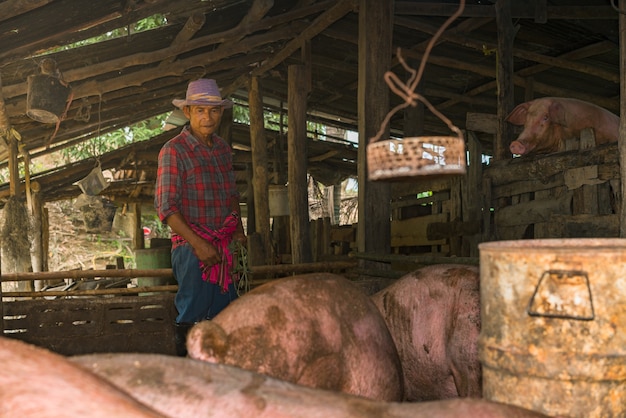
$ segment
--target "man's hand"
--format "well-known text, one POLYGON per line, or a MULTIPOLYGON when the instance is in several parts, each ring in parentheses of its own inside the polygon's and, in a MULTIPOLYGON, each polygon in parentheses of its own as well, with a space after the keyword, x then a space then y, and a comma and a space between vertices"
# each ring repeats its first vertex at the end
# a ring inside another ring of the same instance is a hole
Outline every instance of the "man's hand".
POLYGON ((241 231, 235 231, 233 234, 232 239, 233 241, 237 241, 243 245, 244 247, 247 243, 247 238, 245 234, 241 231))
POLYGON ((198 259, 207 267, 220 263, 222 259, 216 247, 209 242, 205 240, 201 239, 194 243, 193 248, 198 259))

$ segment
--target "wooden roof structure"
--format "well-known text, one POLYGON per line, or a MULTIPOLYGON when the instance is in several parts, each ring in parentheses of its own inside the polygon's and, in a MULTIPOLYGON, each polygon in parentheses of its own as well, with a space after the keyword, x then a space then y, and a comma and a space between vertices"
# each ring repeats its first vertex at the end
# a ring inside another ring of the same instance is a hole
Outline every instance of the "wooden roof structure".
MULTIPOLYGON (((308 98, 308 120, 341 130, 358 131, 357 89, 358 85, 359 0, 99 0, 93 3, 75 0, 0 0, 0 80, 8 123, 21 135, 21 144, 31 159, 173 110, 172 99, 183 97, 188 81, 201 77, 216 79, 224 95, 243 103, 247 102, 249 76, 259 76, 266 108, 286 114, 288 66, 297 63, 310 64, 311 88, 308 98), (53 58, 73 95, 67 114, 55 135, 55 124, 37 122, 27 115, 27 78, 38 73, 43 58, 53 58), (63 48, 119 28, 128 28, 126 36, 69 49, 63 48), (135 22, 157 14, 166 17, 167 25, 147 31, 137 31, 135 22)), ((513 57, 516 102, 522 102, 528 90, 536 96, 570 96, 590 101, 619 114, 619 53, 617 0, 535 0, 512 2, 511 11, 515 32, 513 57)), ((497 25, 493 0, 468 0, 463 15, 444 33, 430 56, 420 86, 424 95, 457 126, 464 130, 468 113, 497 114, 497 25)), ((103 194, 119 201, 152 201, 157 155, 161 145, 174 134, 171 130, 150 140, 130 145, 100 157, 101 167, 120 173, 103 194)), ((394 6, 393 51, 399 48, 407 62, 418 66, 426 46, 439 27, 458 8, 458 0, 396 0, 394 6)), ((357 174, 357 144, 312 134, 307 144, 310 173, 328 185, 357 174)), ((42 201, 72 198, 81 193, 73 183, 87 175, 94 166, 93 158, 32 176, 41 185, 42 201)), ((250 134, 246 125, 233 124, 231 132, 239 181, 244 192, 250 158, 250 134)), ((267 130, 270 166, 275 171, 286 154, 281 132, 267 130)), ((423 126, 425 134, 449 134, 447 126, 426 110, 423 126)), ((404 123, 401 112, 390 123, 392 134, 402 138, 404 123)), ((409 76, 394 56, 392 70, 403 80, 409 76)), ((400 99, 391 95, 391 103, 382 103, 372 96, 371 105, 392 108, 400 99)), ((493 150, 493 135, 479 136, 487 153, 493 150)), ((9 155, 6 147, 0 146, 0 167, 7 165, 9 155)), ((0 186, 0 202, 8 197, 8 184, 0 186)))

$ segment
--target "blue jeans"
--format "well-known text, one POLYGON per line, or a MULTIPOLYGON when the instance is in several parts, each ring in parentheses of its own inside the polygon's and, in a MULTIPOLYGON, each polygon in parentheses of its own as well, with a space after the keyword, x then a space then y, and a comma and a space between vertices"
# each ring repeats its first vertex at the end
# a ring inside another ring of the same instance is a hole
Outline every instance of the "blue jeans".
POLYGON ((217 284, 213 284, 203 280, 198 260, 189 244, 176 247, 172 252, 171 260, 174 275, 178 283, 178 289, 175 299, 175 305, 178 312, 176 322, 191 324, 207 319, 212 319, 232 301, 238 298, 234 283, 229 284, 228 292, 224 292, 221 286, 217 284))

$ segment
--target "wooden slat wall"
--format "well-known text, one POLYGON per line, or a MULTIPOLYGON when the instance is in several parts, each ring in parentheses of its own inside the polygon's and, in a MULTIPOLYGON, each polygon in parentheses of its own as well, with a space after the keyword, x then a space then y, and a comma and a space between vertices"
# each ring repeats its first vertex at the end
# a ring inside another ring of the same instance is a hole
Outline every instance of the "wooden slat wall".
POLYGON ((620 182, 617 143, 593 147, 588 144, 595 143, 591 129, 581 133, 581 140, 567 146, 568 151, 547 155, 521 158, 497 163, 485 168, 484 176, 491 184, 490 202, 493 209, 493 230, 484 240, 504 240, 552 238, 603 237, 619 237, 620 182))
POLYGON ((137 352, 167 354, 174 354, 174 334, 173 325, 176 314, 174 303, 174 293, 161 293, 153 295, 137 296, 61 299, 49 300, 41 299, 4 302, 4 336, 14 338, 43 347, 63 355, 76 355, 100 352, 137 352))

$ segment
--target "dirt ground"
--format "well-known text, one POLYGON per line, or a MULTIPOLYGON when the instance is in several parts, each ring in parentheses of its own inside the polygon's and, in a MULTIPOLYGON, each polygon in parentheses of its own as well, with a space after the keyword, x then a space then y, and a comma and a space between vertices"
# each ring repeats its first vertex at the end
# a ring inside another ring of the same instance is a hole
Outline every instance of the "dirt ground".
POLYGON ((50 271, 60 271, 78 269, 105 269, 107 265, 116 265, 117 257, 123 257, 125 268, 134 268, 134 258, 130 238, 119 232, 112 229, 110 224, 104 219, 93 215, 93 212, 87 215, 78 206, 75 201, 61 201, 46 204, 49 220, 49 258, 48 263, 50 271))

